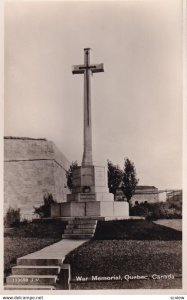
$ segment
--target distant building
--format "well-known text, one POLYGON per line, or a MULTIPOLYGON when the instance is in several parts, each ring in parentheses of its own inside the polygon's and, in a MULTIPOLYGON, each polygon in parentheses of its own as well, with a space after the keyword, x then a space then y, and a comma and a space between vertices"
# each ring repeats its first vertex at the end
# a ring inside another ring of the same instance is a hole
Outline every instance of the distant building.
POLYGON ((180 189, 181 190, 176 190, 170 191, 166 193, 166 201, 169 202, 174 202, 176 201, 181 202, 182 200, 182 190, 180 189))
POLYGON ((66 195, 68 191, 66 187, 66 172, 69 168, 70 164, 66 157, 58 150, 54 143, 45 139, 19 138, 5 137, 4 142, 4 214, 9 207, 17 208, 21 208, 21 217, 30 219, 33 218, 33 206, 37 207, 43 204, 43 195, 48 192, 52 194, 54 199, 59 202, 66 201, 66 195))
POLYGON ((131 199, 132 206, 133 205, 137 203, 137 204, 144 203, 154 203, 159 201, 159 197, 158 188, 157 188, 153 186, 137 186, 136 189, 134 196, 131 199))
POLYGON ((168 191, 167 194, 167 198, 166 203, 170 210, 172 210, 175 215, 182 216, 182 190, 174 190, 172 191, 168 191))
MULTIPOLYGON (((146 202, 149 203, 154 203, 159 201, 159 197, 158 188, 157 188, 153 186, 137 186, 136 189, 135 193, 131 199, 131 204, 133 205, 146 202)), ((123 192, 120 187, 117 189, 116 194, 115 200, 117 201, 121 201, 124 199, 125 201, 125 197, 123 192)))

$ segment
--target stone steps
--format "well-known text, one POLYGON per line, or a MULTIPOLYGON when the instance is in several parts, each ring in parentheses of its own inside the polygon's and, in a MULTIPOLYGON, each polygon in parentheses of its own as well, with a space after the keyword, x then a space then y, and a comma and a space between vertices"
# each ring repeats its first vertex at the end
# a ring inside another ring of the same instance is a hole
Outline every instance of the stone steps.
POLYGON ((35 252, 26 255, 22 257, 17 259, 17 265, 12 268, 12 274, 6 278, 4 289, 9 290, 62 290, 70 290, 71 271, 70 264, 65 264, 64 259, 69 252, 78 247, 87 241, 87 239, 83 240, 67 240, 65 239, 43 248, 35 252))
POLYGON ((63 264, 64 259, 38 258, 28 258, 24 257, 17 259, 17 265, 12 268, 12 274, 6 278, 6 283, 4 288, 7 290, 21 290, 25 289, 34 290, 46 290, 65 289, 69 289, 70 271, 70 266, 67 264, 63 264))
POLYGON ((47 285, 55 285, 57 280, 57 276, 55 275, 11 275, 6 278, 6 281, 9 286, 10 285, 47 285))
POLYGON ((44 259, 38 258, 18 258, 17 261, 17 265, 24 266, 61 266, 63 264, 64 258, 60 259, 52 259, 48 258, 44 259))
POLYGON ((93 236, 93 234, 63 234, 62 237, 64 239, 91 239, 93 236))
POLYGON ((63 239, 91 239, 94 235, 96 228, 97 224, 97 220, 96 219, 82 218, 76 218, 72 220, 69 220, 63 235, 62 236, 63 239))
POLYGON ((60 267, 56 266, 23 266, 19 265, 19 266, 12 267, 12 275, 58 275, 60 272, 60 267))
POLYGON ((56 290, 55 286, 45 285, 30 285, 32 286, 26 285, 21 285, 17 286, 13 285, 7 285, 3 288, 6 290, 56 290))
POLYGON ((96 225, 95 224, 91 224, 87 223, 85 224, 68 224, 66 227, 66 229, 86 229, 84 228, 89 229, 94 229, 95 230, 96 229, 96 225))
POLYGON ((96 225, 97 221, 97 219, 81 218, 76 218, 72 220, 70 220, 68 221, 68 225, 79 225, 83 224, 88 225, 88 224, 91 225, 96 225))
POLYGON ((93 234, 95 233, 95 229, 85 228, 79 229, 75 228, 71 228, 71 229, 68 228, 64 230, 64 234, 93 234))

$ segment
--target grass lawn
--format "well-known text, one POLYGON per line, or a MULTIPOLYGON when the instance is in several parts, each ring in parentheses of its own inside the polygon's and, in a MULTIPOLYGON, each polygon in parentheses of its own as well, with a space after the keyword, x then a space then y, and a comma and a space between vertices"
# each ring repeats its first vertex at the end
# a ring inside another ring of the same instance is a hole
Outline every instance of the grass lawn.
POLYGON ((78 289, 121 288, 163 288, 168 286, 168 288, 181 288, 181 279, 169 280, 136 280, 112 282, 96 282, 82 283, 76 282, 76 276, 92 277, 93 276, 116 276, 121 275, 122 278, 126 274, 130 275, 151 276, 154 274, 162 275, 166 274, 181 275, 182 271, 182 241, 156 241, 116 240, 93 240, 84 244, 70 253, 66 258, 65 262, 70 264, 72 277, 75 281, 72 285, 72 289, 78 289))
POLYGON ((94 239, 84 244, 67 255, 65 262, 71 264, 72 284, 72 289, 109 289, 156 288, 181 288, 182 282, 181 276, 182 272, 182 248, 181 233, 173 229, 155 224, 149 221, 141 220, 129 220, 127 221, 117 221, 99 222, 97 230, 94 239), (116 275, 122 278, 126 275, 131 275, 148 276, 148 280, 131 280, 109 281, 98 282, 93 280, 92 276, 109 277, 116 275), (162 275, 167 275, 172 274, 176 279, 158 280, 151 279, 153 274, 162 275), (87 283, 77 281, 77 276, 89 277, 87 283), (115 240, 114 236, 118 237, 115 240))

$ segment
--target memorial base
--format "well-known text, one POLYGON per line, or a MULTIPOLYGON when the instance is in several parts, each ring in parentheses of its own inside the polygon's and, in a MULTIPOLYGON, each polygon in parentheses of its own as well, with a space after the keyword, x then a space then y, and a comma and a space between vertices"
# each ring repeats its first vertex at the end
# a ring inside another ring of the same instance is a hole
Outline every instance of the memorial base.
POLYGON ((96 217, 94 218, 101 217, 108 217, 112 219, 123 218, 125 219, 129 217, 129 205, 127 202, 117 201, 96 201, 94 202, 74 202, 58 203, 52 204, 51 211, 51 217, 96 217))
POLYGON ((123 218, 125 219, 129 217, 129 206, 128 202, 120 201, 114 201, 114 197, 113 194, 109 193, 109 190, 107 186, 107 179, 105 171, 105 167, 101 166, 82 166, 77 168, 73 171, 72 178, 73 186, 72 193, 67 195, 67 202, 53 204, 51 208, 51 217, 72 218, 84 218, 93 217, 97 218, 104 217, 112 219, 123 218))

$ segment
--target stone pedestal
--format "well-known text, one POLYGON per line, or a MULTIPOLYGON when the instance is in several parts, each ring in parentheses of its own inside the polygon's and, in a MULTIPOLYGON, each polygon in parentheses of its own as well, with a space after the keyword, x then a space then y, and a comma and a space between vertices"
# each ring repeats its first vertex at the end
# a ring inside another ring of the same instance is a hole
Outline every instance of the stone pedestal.
POLYGON ((51 211, 51 217, 56 217, 108 217, 116 219, 121 217, 128 218, 129 216, 129 206, 127 202, 122 202, 114 201, 113 194, 109 193, 107 186, 107 181, 105 171, 105 167, 101 166, 82 166, 73 171, 73 187, 72 194, 67 194, 67 203, 61 203, 53 204, 51 211))
POLYGON ((105 167, 101 166, 87 166, 83 167, 81 166, 74 170, 73 175, 73 188, 72 193, 88 193, 105 192, 109 193, 107 186, 106 178, 105 173, 105 167))
POLYGON ((109 193, 107 186, 106 178, 105 173, 105 167, 99 166, 87 166, 83 167, 78 167, 78 168, 74 170, 73 175, 72 182, 73 180, 73 187, 72 194, 68 194, 67 197, 67 201, 70 202, 74 201, 77 202, 101 201, 113 201, 113 194, 109 193))

